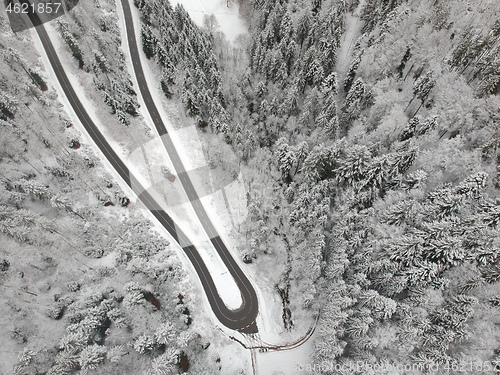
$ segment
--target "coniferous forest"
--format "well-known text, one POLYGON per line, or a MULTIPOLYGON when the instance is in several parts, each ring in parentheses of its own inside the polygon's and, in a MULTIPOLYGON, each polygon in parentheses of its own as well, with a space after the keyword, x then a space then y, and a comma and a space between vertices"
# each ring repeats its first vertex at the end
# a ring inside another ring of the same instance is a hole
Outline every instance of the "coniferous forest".
MULTIPOLYGON (((283 308, 279 319, 284 331, 294 332, 317 319, 308 373, 327 374, 500 374, 500 3, 496 0, 256 0, 238 2, 249 32, 230 44, 214 25, 197 26, 182 6, 164 0, 133 0, 140 17, 141 48, 147 58, 156 65, 164 98, 182 111, 208 140, 217 165, 224 163, 226 149, 244 170, 247 216, 238 233, 242 244, 238 255, 258 276, 272 274, 273 289, 283 308), (373 368, 356 369, 357 362, 373 368)), ((6 302, 2 310, 18 320, 3 331, 20 355, 12 374, 124 373, 124 367, 150 374, 183 373, 188 358, 191 373, 221 374, 223 345, 217 342, 217 333, 206 331, 198 321, 206 322, 174 252, 141 215, 99 161, 86 138, 77 131, 66 116, 37 57, 22 57, 30 47, 27 36, 8 34, 8 26, 2 20, 0 94, 0 200, 0 280, 6 302), (34 311, 49 321, 53 336, 41 350, 29 336, 44 336, 24 320, 34 311), (37 254, 33 266, 23 263, 28 254, 37 254), (34 295, 41 308, 22 300, 34 295), (12 80, 12 71, 22 75, 21 83, 12 80), (11 287, 20 283, 20 293, 11 287)), ((111 130, 126 149, 152 137, 150 128, 142 122, 137 95, 126 71, 114 1, 96 1, 59 20, 54 26, 75 70, 79 71, 109 122, 111 130)))
POLYGON ((499 242, 500 184, 498 144, 500 125, 500 49, 499 4, 492 1, 471 4, 464 1, 311 1, 256 1, 252 2, 250 65, 241 88, 248 119, 241 127, 252 130, 256 140, 254 156, 263 148, 270 150, 269 160, 277 171, 275 176, 286 212, 280 231, 290 233, 288 240, 289 278, 302 280, 293 292, 295 302, 311 314, 319 311, 320 318, 312 356, 314 362, 331 361, 344 364, 351 362, 438 365, 442 369, 464 363, 489 364, 492 373, 500 357, 498 344, 499 242))
POLYGON ((144 15, 144 47, 170 74, 172 65, 177 66, 174 81, 188 114, 207 124, 226 141, 253 172, 247 200, 250 214, 246 224, 250 247, 246 255, 263 264, 277 258, 284 260, 277 290, 289 296, 291 305, 283 324, 292 330, 294 318, 320 315, 311 361, 347 364, 356 362, 431 365, 454 366, 465 363, 481 364, 493 371, 500 356, 498 320, 500 266, 499 262, 500 184, 499 166, 500 106, 500 40, 499 5, 492 0, 473 5, 465 1, 378 1, 275 1, 257 0, 242 5, 249 24, 250 35, 246 42, 247 64, 233 64, 223 50, 219 54, 220 75, 203 50, 211 41, 210 36, 191 37, 189 50, 176 50, 184 31, 163 30, 161 21, 182 18, 182 8, 163 7, 167 17, 155 10, 162 2, 145 0, 138 3, 144 15), (171 62, 163 57, 167 44, 183 62, 171 62), (231 69, 240 79, 231 80, 231 69))

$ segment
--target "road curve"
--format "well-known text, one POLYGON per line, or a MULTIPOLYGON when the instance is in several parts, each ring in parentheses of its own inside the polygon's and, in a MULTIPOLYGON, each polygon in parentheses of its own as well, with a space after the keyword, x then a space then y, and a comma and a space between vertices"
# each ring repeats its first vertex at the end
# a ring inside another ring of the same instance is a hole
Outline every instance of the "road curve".
MULTIPOLYGON (((251 284, 236 263, 208 218, 199 199, 192 202, 204 228, 238 286, 242 297, 242 305, 236 310, 229 310, 217 292, 214 282, 198 251, 195 247, 167 213, 163 210, 150 194, 131 173, 111 147, 90 117, 75 92, 63 68, 44 26, 36 13, 29 12, 28 16, 33 24, 40 39, 57 78, 69 102, 83 126, 104 155, 128 186, 137 193, 139 198, 157 219, 180 245, 193 265, 199 277, 212 309, 214 313, 221 323, 231 329, 246 333, 256 333, 258 329, 255 321, 258 313, 258 305, 256 293, 251 284)), ((160 134, 170 155, 189 198, 194 198, 196 193, 183 167, 179 157, 154 104, 142 73, 142 78, 139 84, 143 96, 157 129, 163 129, 160 134)), ((131 17, 130 8, 127 1, 121 1, 125 12, 128 8, 129 17, 131 17)), ((139 65, 134 61, 134 69, 142 71, 139 60, 139 65)), ((20 2, 29 4, 29 0, 20 0, 20 2)), ((134 36, 133 43, 137 49, 137 45, 134 36)), ((128 29, 129 44, 131 33, 128 29)))
POLYGON ((248 324, 255 324, 255 318, 258 313, 258 300, 254 289, 250 282, 233 258, 228 249, 216 230, 208 216, 188 175, 171 138, 167 131, 166 127, 161 118, 148 86, 141 62, 140 57, 129 0, 121 0, 127 32, 127 38, 135 75, 138 83, 140 92, 144 100, 147 109, 158 132, 166 150, 173 164, 175 171, 178 176, 198 218, 208 236, 239 288, 242 296, 242 304, 237 310, 233 310, 233 313, 245 313, 254 318, 248 324))

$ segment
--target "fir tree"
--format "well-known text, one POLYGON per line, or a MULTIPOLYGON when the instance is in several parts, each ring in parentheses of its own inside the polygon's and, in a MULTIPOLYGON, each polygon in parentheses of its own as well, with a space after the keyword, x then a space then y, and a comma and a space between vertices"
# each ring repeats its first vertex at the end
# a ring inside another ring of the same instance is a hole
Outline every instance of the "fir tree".
POLYGON ((172 323, 171 322, 167 322, 159 326, 155 332, 155 338, 157 343, 162 344, 169 344, 173 342, 177 336, 177 332, 176 332, 172 323))
POLYGON ((359 116, 360 109, 360 105, 362 97, 365 92, 365 85, 362 79, 358 78, 353 85, 351 89, 348 93, 341 109, 340 123, 346 130, 350 126, 355 119, 359 116))

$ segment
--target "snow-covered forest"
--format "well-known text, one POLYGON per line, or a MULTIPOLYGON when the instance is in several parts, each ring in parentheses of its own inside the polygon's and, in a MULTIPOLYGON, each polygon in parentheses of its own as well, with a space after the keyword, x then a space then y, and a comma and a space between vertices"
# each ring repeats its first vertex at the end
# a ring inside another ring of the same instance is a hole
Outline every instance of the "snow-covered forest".
POLYGON ((500 180, 499 170, 500 92, 500 3, 491 0, 472 4, 466 1, 274 1, 256 0, 246 9, 251 27, 250 64, 229 99, 233 123, 229 136, 234 147, 248 150, 249 164, 255 163, 255 181, 276 186, 272 197, 250 192, 251 215, 247 225, 252 237, 252 255, 266 263, 278 258, 267 253, 283 253, 282 281, 277 288, 287 288, 292 319, 320 313, 311 363, 331 363, 412 364, 449 366, 464 363, 488 363, 492 371, 498 357, 499 242, 500 180), (242 141, 249 130, 256 142, 250 145, 242 141), (268 165, 272 172, 262 170, 258 165, 268 165))
MULTIPOLYGON (((307 373, 332 374, 334 364, 342 365, 342 374, 357 374, 356 363, 386 366, 383 371, 363 370, 367 374, 421 374, 436 365, 444 374, 459 374, 461 365, 478 366, 495 374, 500 361, 500 99, 500 3, 495 0, 255 0, 238 2, 249 33, 229 43, 208 16, 202 26, 196 25, 181 5, 172 6, 167 0, 133 0, 141 15, 142 49, 148 59, 157 65, 158 79, 169 106, 183 108, 189 122, 197 126, 216 170, 226 159, 237 159, 245 180, 248 216, 237 232, 239 255, 251 272, 266 277, 282 307, 277 318, 283 333, 300 332, 318 317, 307 373), (419 365, 410 369, 394 370, 404 365, 419 365)), ((1 323, 0 373, 26 374, 107 373, 227 373, 220 354, 234 343, 226 343, 198 306, 202 293, 194 288, 174 251, 112 177, 91 145, 70 121, 35 50, 30 32, 12 33, 5 16, 0 15, 0 253, 1 323)), ((126 70, 115 1, 99 0, 80 5, 52 24, 68 57, 107 124, 107 129, 125 149, 133 149, 153 136, 140 114, 136 91, 126 70)))
MULTIPOLYGON (((13 33, 4 14, 0 18, 0 189, 0 374, 165 374, 187 372, 214 374, 229 367, 237 372, 240 361, 227 362, 225 351, 234 356, 238 349, 224 350, 231 340, 221 341, 220 333, 200 306, 199 299, 205 297, 193 285, 171 244, 144 213, 130 190, 125 190, 79 126, 74 124, 55 88, 54 76, 48 72, 34 46, 38 39, 29 31, 13 33)), ((138 105, 130 77, 126 72, 115 1, 97 1, 83 4, 66 16, 52 22, 53 35, 61 46, 64 62, 78 77, 88 99, 107 126, 102 130, 114 136, 122 148, 132 150, 151 139, 150 129, 137 112, 138 105)))
MULTIPOLYGON (((238 48, 218 47, 223 100, 216 100, 226 109, 203 117, 214 133, 219 133, 247 166, 249 216, 246 225, 247 253, 242 254, 263 270, 282 269, 275 288, 283 298, 285 329, 293 330, 294 321, 321 314, 311 362, 419 364, 449 366, 461 363, 488 363, 493 370, 498 354, 498 305, 500 177, 498 170, 500 65, 500 6, 492 0, 473 5, 465 1, 257 1, 242 5, 251 30, 246 46, 248 61, 246 67, 231 61, 238 48)), ((193 101, 188 101, 191 75, 182 73, 197 68, 192 63, 177 70, 177 86, 189 114, 193 101)), ((146 15, 147 30, 155 30, 155 20, 147 18, 161 2, 143 1, 140 5, 146 15)), ((166 32, 160 27, 154 37, 161 41, 166 32)), ((210 78, 197 81, 202 88, 210 78)), ((172 15, 181 13, 164 8, 172 15)))

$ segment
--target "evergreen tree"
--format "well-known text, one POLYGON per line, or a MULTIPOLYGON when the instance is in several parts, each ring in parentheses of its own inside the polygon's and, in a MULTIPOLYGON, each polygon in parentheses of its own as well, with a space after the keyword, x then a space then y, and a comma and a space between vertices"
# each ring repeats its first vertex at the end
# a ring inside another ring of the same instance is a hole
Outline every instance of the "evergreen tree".
POLYGON ((365 92, 365 85, 362 79, 358 78, 355 82, 352 87, 348 93, 341 109, 341 113, 339 121, 342 127, 347 130, 354 120, 359 116, 360 108, 360 104, 363 96, 365 92))
POLYGON ((151 351, 154 348, 155 344, 154 338, 146 335, 141 335, 141 336, 137 338, 133 346, 136 351, 141 354, 144 354, 151 351))
POLYGON ((321 84, 321 92, 325 94, 330 94, 328 95, 334 96, 338 94, 338 87, 337 74, 336 72, 332 72, 326 77, 325 78, 321 84))
POLYGON ((177 336, 177 332, 176 332, 172 323, 171 322, 167 322, 159 326, 155 332, 155 338, 157 343, 162 344, 169 344, 173 342, 177 336))
POLYGON ((400 137, 399 138, 400 141, 405 141, 411 138, 416 134, 417 128, 418 128, 420 124, 421 118, 417 116, 410 118, 407 124, 401 133, 400 137))
POLYGON ((355 53, 355 54, 350 64, 349 69, 349 70, 345 79, 344 80, 344 92, 349 92, 350 89, 354 81, 355 76, 363 55, 363 50, 358 49, 355 53))
POLYGON ((318 114, 318 110, 320 99, 320 95, 318 89, 314 86, 309 92, 305 99, 299 119, 299 124, 304 127, 309 127, 311 123, 314 123, 318 114))
POLYGON ((79 363, 83 371, 84 370, 94 370, 104 361, 106 354, 106 348, 102 346, 94 344, 95 345, 85 347, 79 355, 79 363))
POLYGON ((309 9, 306 9, 299 18, 297 26, 296 37, 297 41, 300 45, 300 47, 302 47, 304 42, 306 39, 309 33, 310 27, 312 21, 312 17, 310 12, 309 9))
POLYGON ((277 142, 275 147, 275 151, 274 153, 278 161, 278 169, 281 171, 283 179, 287 180, 291 177, 290 173, 293 165, 297 162, 297 158, 295 153, 293 149, 287 144, 283 138, 279 138, 277 142))
POLYGON ((344 184, 352 187, 354 183, 363 179, 371 158, 371 154, 366 146, 356 146, 346 150, 346 157, 340 160, 338 166, 335 170, 336 178, 339 184, 344 184))
POLYGON ((416 97, 420 99, 421 103, 417 110, 412 117, 416 115, 428 97, 431 91, 434 87, 436 83, 434 76, 434 72, 431 70, 426 73, 425 75, 417 79, 414 84, 413 91, 413 97, 408 104, 406 108, 408 108, 413 101, 416 97))

